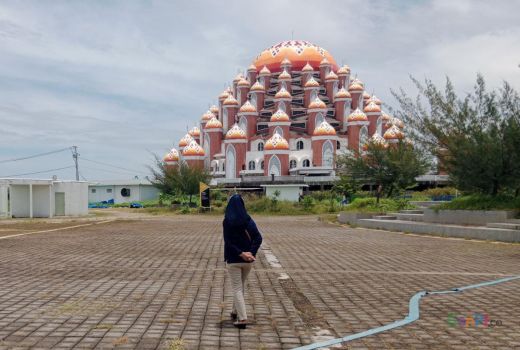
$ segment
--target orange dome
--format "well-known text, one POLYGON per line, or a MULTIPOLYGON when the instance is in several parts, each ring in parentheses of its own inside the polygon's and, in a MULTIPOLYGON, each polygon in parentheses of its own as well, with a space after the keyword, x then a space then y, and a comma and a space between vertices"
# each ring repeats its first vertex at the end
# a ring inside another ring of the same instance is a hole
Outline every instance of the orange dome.
POLYGON ((244 78, 242 74, 243 73, 238 73, 237 75, 233 80, 233 82, 237 82, 242 79, 244 78))
POLYGON ((365 113, 364 113, 358 108, 350 114, 347 119, 348 122, 367 121, 368 121, 368 119, 365 113))
POLYGON ((375 132, 369 140, 369 142, 378 145, 386 145, 386 141, 384 137, 383 137, 377 132, 375 132))
POLYGON ((205 128, 208 129, 218 129, 222 128, 222 124, 215 116, 207 122, 205 128))
POLYGON ((205 153, 202 147, 194 140, 192 140, 183 150, 182 152, 183 156, 203 156, 206 154, 205 153))
POLYGON ((339 89, 334 97, 336 99, 344 99, 351 98, 351 95, 345 88, 341 87, 343 88, 339 89))
POLYGON ((391 116, 384 111, 380 112, 382 113, 382 120, 387 122, 391 120, 392 118, 391 116))
POLYGON ((247 79, 242 78, 238 81, 237 86, 242 87, 249 87, 250 85, 249 81, 245 80, 247 79))
POLYGON ((238 102, 234 97, 234 96, 230 94, 223 103, 224 106, 238 106, 239 103, 238 102))
POLYGON ((247 136, 244 130, 239 127, 238 124, 235 123, 232 128, 231 128, 227 131, 226 136, 225 135, 226 140, 233 139, 245 139, 248 137, 247 136))
POLYGON ((208 121, 216 115, 211 111, 211 109, 209 110, 203 114, 201 118, 202 122, 206 122, 208 121))
POLYGON ((292 62, 286 57, 282 60, 281 65, 286 66, 291 66, 292 64, 292 62))
POLYGON ((248 67, 248 71, 255 71, 256 73, 257 69, 256 66, 252 64, 248 67))
POLYGON ((290 120, 289 116, 283 110, 279 109, 271 116, 270 121, 271 122, 289 122, 290 120))
POLYGON ((330 66, 331 64, 327 58, 328 57, 325 57, 321 60, 320 65, 321 66, 330 66))
POLYGON ((216 105, 212 105, 209 110, 211 112, 216 115, 217 113, 218 115, 219 109, 216 105))
POLYGON ((261 76, 266 76, 271 74, 271 72, 267 67, 265 64, 261 70, 260 69, 259 76, 263 77, 261 76))
POLYGON ((222 100, 226 99, 229 95, 229 93, 227 89, 226 89, 219 95, 219 99, 222 100))
POLYGON ((265 145, 264 150, 289 150, 289 145, 286 139, 285 139, 279 134, 275 132, 271 138, 266 141, 265 145))
POLYGON ((334 59, 327 50, 324 49, 307 41, 299 40, 292 40, 279 43, 261 52, 252 63, 258 68, 265 66, 272 72, 276 72, 281 71, 281 64, 285 59, 290 60, 293 70, 301 70, 308 62, 314 69, 318 67, 325 57, 332 65, 334 70, 337 70, 337 65, 334 59))
POLYGON ((365 90, 363 93, 363 99, 366 100, 370 99, 371 98, 370 94, 368 94, 365 90))
POLYGON ((338 76, 331 70, 327 75, 325 78, 325 81, 329 81, 338 80, 338 76))
POLYGON ((325 120, 321 123, 321 124, 314 129, 313 136, 335 136, 336 132, 334 128, 325 120))
POLYGON ((338 69, 337 74, 340 75, 346 75, 350 73, 350 67, 347 65, 343 65, 342 67, 338 69))
POLYGON ((374 95, 372 95, 369 100, 369 102, 373 102, 378 105, 380 106, 382 103, 382 102, 379 98, 374 95))
POLYGON ((381 109, 379 105, 378 105, 373 101, 372 101, 368 103, 367 106, 364 107, 364 112, 366 113, 370 113, 381 112, 381 109))
POLYGON ((192 141, 194 140, 192 136, 188 133, 179 141, 179 147, 182 148, 186 146, 192 141))
POLYGON ((166 154, 163 159, 164 162, 175 162, 179 160, 179 155, 178 151, 174 148, 172 148, 169 153, 166 154))
POLYGON ((286 70, 282 70, 284 71, 279 75, 278 80, 284 81, 291 80, 291 76, 286 70))
POLYGON ((284 99, 291 98, 291 94, 283 87, 275 94, 274 98, 277 99, 284 99))
POLYGON ((307 62, 305 66, 302 68, 302 72, 310 72, 314 71, 313 67, 307 62))
POLYGON ((318 97, 316 97, 315 100, 314 100, 309 104, 308 109, 324 109, 326 108, 326 104, 318 97))
POLYGON ((404 128, 404 123, 399 119, 394 117, 390 119, 388 123, 391 125, 394 125, 401 129, 404 128))
POLYGON ((189 134, 193 137, 199 137, 200 135, 200 129, 196 126, 192 128, 189 132, 189 134))
POLYGON ((362 82, 358 79, 356 77, 350 84, 348 88, 349 93, 350 92, 353 91, 355 92, 364 90, 364 86, 362 82))
POLYGON ((250 91, 265 91, 265 89, 263 85, 258 81, 257 81, 251 86, 250 91))
POLYGON ((240 107, 239 112, 244 113, 252 113, 257 112, 256 108, 251 104, 249 100, 248 100, 240 107))
POLYGON ((312 77, 306 82, 304 87, 318 87, 320 86, 319 82, 314 79, 314 77, 312 77))
POLYGON ((404 134, 402 132, 396 125, 392 125, 384 134, 384 138, 387 140, 395 140, 402 139, 404 138, 404 134))

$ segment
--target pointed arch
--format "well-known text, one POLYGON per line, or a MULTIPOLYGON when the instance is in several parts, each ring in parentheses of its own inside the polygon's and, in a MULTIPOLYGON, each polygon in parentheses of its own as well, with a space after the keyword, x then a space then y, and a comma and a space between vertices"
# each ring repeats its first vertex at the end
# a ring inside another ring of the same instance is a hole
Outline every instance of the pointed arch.
POLYGON ((281 163, 279 159, 276 155, 272 155, 272 156, 269 161, 268 170, 268 175, 272 175, 273 174, 276 176, 280 176, 281 174, 281 163))
POLYGON ((279 126, 276 126, 274 130, 274 133, 278 133, 280 136, 284 137, 283 129, 279 126))
POLYGON ((278 109, 283 110, 281 111, 286 112, 286 105, 284 101, 280 101, 278 105, 278 109))
POLYGON ((377 133, 380 135, 383 135, 383 126, 382 117, 379 117, 377 121, 376 132, 377 133))
POLYGON ((317 90, 316 89, 312 89, 314 90, 311 90, 310 100, 311 102, 315 100, 318 96, 317 90))
POLYGON ((367 143, 368 139, 368 130, 366 126, 364 126, 360 129, 359 134, 359 152, 361 153, 363 150, 363 146, 367 143))
POLYGON ((237 178, 236 177, 236 151, 233 145, 229 144, 227 147, 226 151, 225 170, 225 177, 229 179, 237 178))
POLYGON ((222 107, 223 111, 222 116, 222 122, 224 130, 225 132, 229 128, 228 121, 228 109, 224 107, 222 107))
POLYGON ((333 83, 333 87, 332 96, 334 97, 336 94, 337 93, 339 84, 338 81, 336 81, 333 83))
POLYGON ((325 120, 324 117, 323 113, 321 112, 320 112, 316 115, 315 120, 315 127, 317 127, 325 120))
POLYGON ((239 127, 246 132, 247 135, 247 118, 245 116, 241 116, 239 122, 239 127))
POLYGON ((256 93, 252 93, 250 99, 251 104, 258 110, 260 110, 259 106, 257 104, 257 95, 256 93))
POLYGON ((334 148, 332 143, 329 139, 323 144, 322 149, 322 166, 327 167, 331 167, 333 166, 334 158, 334 148))
POLYGON ((205 167, 207 170, 210 166, 210 139, 207 133, 204 133, 203 140, 203 148, 206 156, 205 159, 204 164, 205 162, 205 167))

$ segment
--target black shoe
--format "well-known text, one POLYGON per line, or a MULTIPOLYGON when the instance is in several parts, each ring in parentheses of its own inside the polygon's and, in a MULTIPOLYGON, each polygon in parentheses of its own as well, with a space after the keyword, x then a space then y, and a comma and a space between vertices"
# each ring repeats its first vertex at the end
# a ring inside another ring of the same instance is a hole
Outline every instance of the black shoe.
POLYGON ((230 316, 233 321, 236 321, 238 317, 238 314, 234 312, 232 312, 231 311, 230 316))
POLYGON ((241 329, 246 329, 247 325, 247 321, 245 320, 241 321, 237 321, 233 322, 233 324, 236 328, 241 329))

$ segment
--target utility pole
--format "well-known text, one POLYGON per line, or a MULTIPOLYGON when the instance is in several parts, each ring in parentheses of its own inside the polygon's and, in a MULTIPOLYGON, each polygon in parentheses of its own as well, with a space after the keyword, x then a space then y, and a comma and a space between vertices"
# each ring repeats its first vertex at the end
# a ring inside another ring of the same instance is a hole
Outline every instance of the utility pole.
POLYGON ((79 174, 78 161, 78 157, 79 155, 77 151, 77 146, 72 146, 72 155, 75 163, 76 177, 76 181, 79 181, 79 174))

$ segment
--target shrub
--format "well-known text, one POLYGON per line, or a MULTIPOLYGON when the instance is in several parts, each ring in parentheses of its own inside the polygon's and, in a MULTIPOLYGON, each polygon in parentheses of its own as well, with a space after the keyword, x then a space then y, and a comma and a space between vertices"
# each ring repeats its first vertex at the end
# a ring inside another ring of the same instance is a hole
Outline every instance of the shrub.
POLYGON ((520 210, 520 197, 515 197, 511 195, 503 194, 495 196, 480 194, 476 194, 474 195, 463 196, 454 199, 450 202, 441 204, 434 207, 434 209, 471 210, 520 210))
POLYGON ((357 198, 350 204, 345 207, 345 210, 350 211, 368 212, 381 213, 392 212, 401 210, 406 209, 413 209, 416 207, 409 203, 408 199, 390 199, 386 198, 380 199, 380 203, 377 205, 377 200, 374 196, 370 198, 357 198))
POLYGON ((312 212, 311 211, 315 205, 315 203, 314 199, 310 196, 305 196, 302 201, 301 204, 304 210, 308 212, 312 212))

